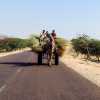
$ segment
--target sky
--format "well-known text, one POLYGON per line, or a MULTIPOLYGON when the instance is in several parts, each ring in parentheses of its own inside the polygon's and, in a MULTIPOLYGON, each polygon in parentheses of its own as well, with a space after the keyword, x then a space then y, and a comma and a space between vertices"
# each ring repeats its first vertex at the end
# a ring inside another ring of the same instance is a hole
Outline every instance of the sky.
POLYGON ((58 35, 68 39, 73 37, 80 33, 84 33, 96 38, 100 38, 100 0, 0 0, 0 34, 4 34, 12 36, 25 37, 26 37, 33 33, 36 34, 36 33, 40 33, 42 29, 45 29, 51 32, 53 28, 54 30, 55 28, 56 32, 58 35))

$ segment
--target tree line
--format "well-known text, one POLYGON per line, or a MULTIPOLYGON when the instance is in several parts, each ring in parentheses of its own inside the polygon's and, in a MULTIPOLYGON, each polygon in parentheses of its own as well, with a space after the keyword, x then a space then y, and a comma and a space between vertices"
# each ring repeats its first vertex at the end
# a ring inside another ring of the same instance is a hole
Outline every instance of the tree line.
POLYGON ((21 49, 29 46, 29 40, 25 39, 13 38, 4 38, 6 39, 1 39, 0 42, 0 52, 5 52, 14 50, 19 49, 21 49))
MULTIPOLYGON (((30 38, 26 39, 14 38, 9 38, 1 39, 0 42, 0 52, 4 52, 11 51, 24 48, 29 47, 30 48, 34 48, 35 49, 36 47, 36 51, 39 46, 39 36, 37 36, 31 35, 30 38)), ((56 40, 57 48, 59 48, 59 53, 61 56, 64 52, 66 48, 65 49, 66 41, 66 40, 62 38, 57 38, 56 40)))
POLYGON ((94 39, 89 37, 89 36, 82 34, 84 35, 78 36, 78 37, 71 40, 74 51, 78 54, 81 54, 86 55, 87 59, 91 59, 91 56, 95 56, 99 62, 100 60, 100 40, 94 39))

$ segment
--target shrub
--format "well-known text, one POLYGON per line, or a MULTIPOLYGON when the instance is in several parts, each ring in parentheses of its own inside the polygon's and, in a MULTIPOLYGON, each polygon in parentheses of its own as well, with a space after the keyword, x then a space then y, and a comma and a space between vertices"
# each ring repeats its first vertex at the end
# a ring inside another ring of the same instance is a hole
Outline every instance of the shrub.
POLYGON ((87 55, 87 58, 90 58, 90 56, 96 56, 98 59, 99 61, 100 51, 100 40, 92 39, 87 36, 83 35, 84 36, 80 36, 75 39, 73 39, 71 40, 73 48, 77 54, 78 53, 79 53, 87 55))
POLYGON ((7 38, 0 41, 0 49, 1 53, 3 51, 10 51, 23 48, 28 47, 28 40, 24 39, 14 38, 7 38))

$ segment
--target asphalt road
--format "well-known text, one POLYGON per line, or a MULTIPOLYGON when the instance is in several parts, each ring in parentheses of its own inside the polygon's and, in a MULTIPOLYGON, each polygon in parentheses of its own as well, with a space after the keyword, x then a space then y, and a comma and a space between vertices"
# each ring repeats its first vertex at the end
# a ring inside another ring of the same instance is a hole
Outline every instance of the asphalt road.
POLYGON ((45 65, 40 65, 40 66, 36 64, 36 56, 37 55, 30 52, 26 52, 18 54, 17 54, 1 58, 0 59, 0 100, 100 100, 100 88, 95 85, 74 71, 68 68, 67 65, 65 65, 62 63, 58 66, 53 65, 51 68, 44 64, 45 65))

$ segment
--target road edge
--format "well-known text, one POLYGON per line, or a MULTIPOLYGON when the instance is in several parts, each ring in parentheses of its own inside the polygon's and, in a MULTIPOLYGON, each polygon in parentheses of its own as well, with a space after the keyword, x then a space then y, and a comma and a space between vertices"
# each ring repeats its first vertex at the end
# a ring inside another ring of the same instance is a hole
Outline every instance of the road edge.
POLYGON ((28 48, 24 48, 24 49, 14 51, 2 53, 0 53, 0 58, 3 57, 10 55, 16 54, 19 53, 26 51, 30 51, 32 49, 28 48))

